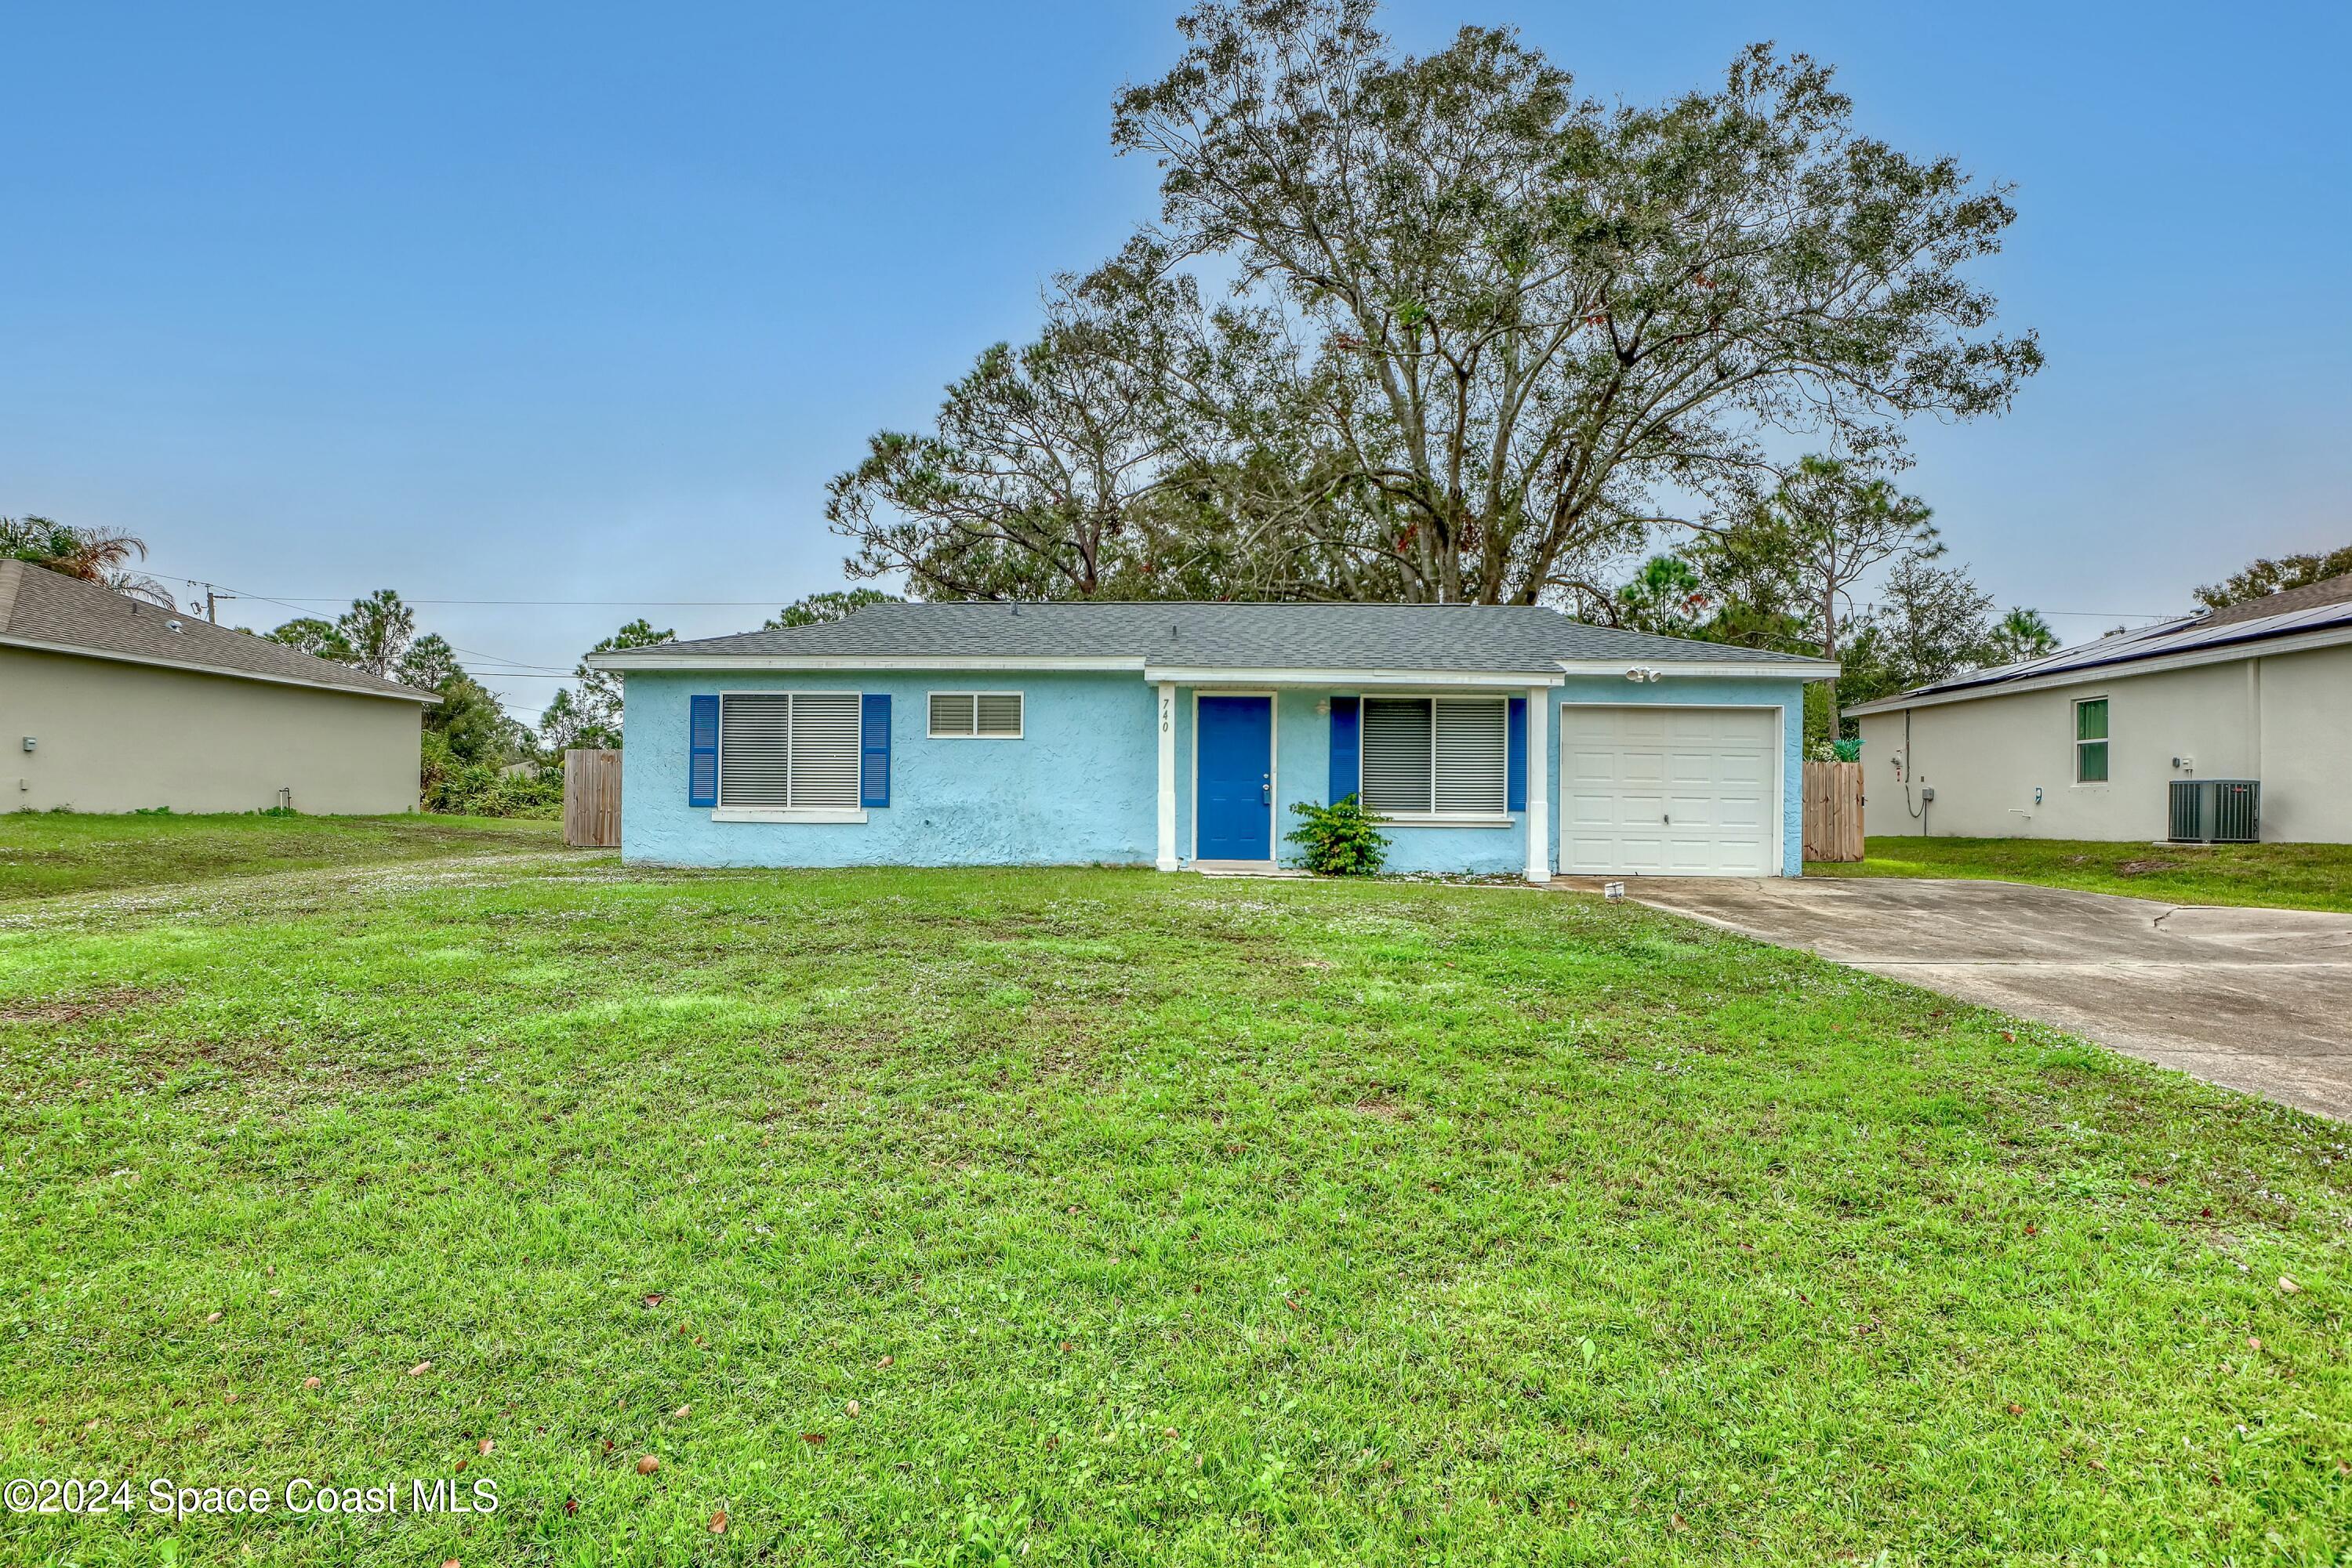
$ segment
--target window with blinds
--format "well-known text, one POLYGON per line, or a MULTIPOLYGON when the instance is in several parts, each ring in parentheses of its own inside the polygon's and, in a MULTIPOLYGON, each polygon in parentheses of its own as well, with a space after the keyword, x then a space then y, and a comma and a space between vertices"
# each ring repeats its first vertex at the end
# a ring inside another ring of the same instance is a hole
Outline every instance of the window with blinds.
POLYGON ((857 693, 733 693, 722 695, 719 732, 719 804, 721 807, 823 808, 856 809, 859 805, 861 703, 857 693))
POLYGON ((931 692, 929 700, 929 734, 933 737, 1022 738, 1024 731, 1024 704, 1022 692, 931 692))
POLYGON ((1507 700, 1500 698, 1364 698, 1361 706, 1360 795, 1366 808, 1385 816, 1499 816, 1507 810, 1507 700))

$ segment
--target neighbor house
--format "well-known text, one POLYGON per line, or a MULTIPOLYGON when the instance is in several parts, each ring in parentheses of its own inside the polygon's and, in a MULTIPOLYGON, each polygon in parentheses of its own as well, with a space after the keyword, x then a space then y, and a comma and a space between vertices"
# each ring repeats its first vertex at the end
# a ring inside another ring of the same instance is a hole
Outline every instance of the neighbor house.
POLYGON ((624 855, 635 861, 740 866, 1112 863, 1177 868, 1264 868, 1292 858, 1293 805, 1357 795, 1386 820, 1392 870, 1548 877, 1559 870, 1687 875, 1798 875, 1801 851, 1799 772, 1803 684, 1835 671, 1822 661, 1585 626, 1543 607, 1277 604, 891 604, 824 624, 588 656, 625 679, 624 855))
POLYGON ((1860 721, 1870 834, 2142 840, 2254 837, 2273 841, 2352 841, 2352 574, 2222 609, 2179 617, 2021 664, 1974 673, 1848 710, 1860 721))
POLYGON ((70 809, 107 813, 164 807, 179 812, 237 812, 287 806, 310 814, 408 812, 418 805, 420 717, 437 697, 238 631, 229 630, 32 564, 0 560, 0 739, 9 762, 0 764, 0 809, 70 809))

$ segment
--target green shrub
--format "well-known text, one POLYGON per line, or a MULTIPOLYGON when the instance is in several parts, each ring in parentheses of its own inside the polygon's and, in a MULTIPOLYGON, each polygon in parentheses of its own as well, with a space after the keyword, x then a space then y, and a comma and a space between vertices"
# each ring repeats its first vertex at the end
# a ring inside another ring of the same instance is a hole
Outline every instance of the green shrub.
POLYGON ((421 777, 423 807, 429 812, 474 816, 548 818, 562 815, 562 778, 560 766, 511 774, 493 762, 466 762, 454 755, 441 734, 427 731, 423 741, 421 777))
POLYGON ((1292 811, 1306 820, 1285 837, 1306 849, 1305 865, 1313 873, 1329 876, 1368 876, 1377 873, 1383 865, 1390 842, 1377 829, 1378 818, 1364 809, 1358 796, 1352 794, 1328 806, 1302 802, 1294 804, 1292 811))

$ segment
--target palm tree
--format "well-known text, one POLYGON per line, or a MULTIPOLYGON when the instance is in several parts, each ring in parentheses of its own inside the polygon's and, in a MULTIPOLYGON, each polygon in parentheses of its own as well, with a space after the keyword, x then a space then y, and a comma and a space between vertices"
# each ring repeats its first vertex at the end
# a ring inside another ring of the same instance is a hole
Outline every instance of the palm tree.
POLYGON ((146 558, 148 549, 143 540, 117 531, 82 528, 29 514, 22 519, 0 518, 0 558, 22 560, 169 609, 177 607, 172 595, 155 578, 131 569, 131 563, 146 558))

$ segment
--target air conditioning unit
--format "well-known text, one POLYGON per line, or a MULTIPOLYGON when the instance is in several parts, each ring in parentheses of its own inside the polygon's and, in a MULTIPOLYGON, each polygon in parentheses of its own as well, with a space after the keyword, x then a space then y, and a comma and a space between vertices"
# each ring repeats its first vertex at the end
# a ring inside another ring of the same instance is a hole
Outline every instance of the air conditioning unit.
POLYGON ((2195 779, 2169 781, 2168 840, 2188 843, 2252 843, 2259 841, 2261 786, 2257 780, 2195 779))

